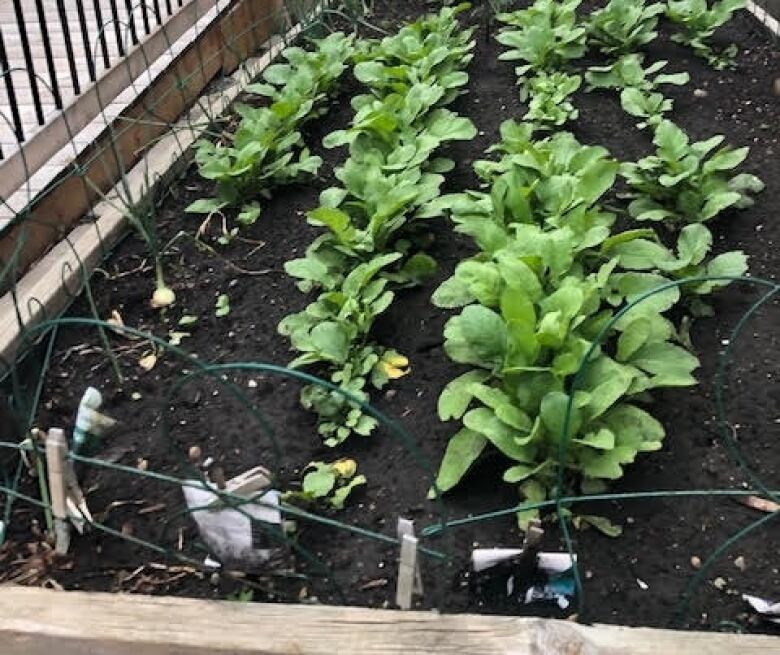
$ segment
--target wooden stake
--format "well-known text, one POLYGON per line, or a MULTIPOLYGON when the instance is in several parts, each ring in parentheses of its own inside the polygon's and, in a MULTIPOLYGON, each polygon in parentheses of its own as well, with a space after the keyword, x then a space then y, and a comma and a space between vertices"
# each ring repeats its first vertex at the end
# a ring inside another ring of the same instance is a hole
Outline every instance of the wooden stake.
POLYGON ((67 486, 65 473, 67 449, 67 440, 63 431, 58 428, 51 428, 48 433, 46 441, 46 454, 50 499, 54 516, 55 538, 55 550, 57 554, 63 555, 67 553, 70 541, 70 526, 68 522, 67 495, 67 486))
POLYGON ((414 535, 414 522, 408 519, 398 518, 397 536, 401 541, 401 545, 396 596, 396 603, 403 610, 411 609, 413 594, 422 595, 423 591, 422 580, 418 558, 418 540, 414 535))

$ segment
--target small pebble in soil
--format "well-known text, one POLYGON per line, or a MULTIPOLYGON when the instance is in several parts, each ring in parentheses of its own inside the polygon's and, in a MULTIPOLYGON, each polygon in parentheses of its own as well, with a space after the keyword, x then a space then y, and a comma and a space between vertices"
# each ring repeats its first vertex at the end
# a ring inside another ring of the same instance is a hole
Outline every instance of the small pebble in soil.
POLYGON ((696 88, 693 92, 693 95, 697 98, 704 98, 708 96, 708 92, 705 90, 700 88, 696 88))
POLYGON ((137 462, 137 469, 143 471, 147 470, 148 468, 148 460, 140 458, 139 458, 137 462))
POLYGON ((739 569, 741 571, 745 571, 746 567, 746 562, 743 556, 741 556, 741 555, 734 559, 734 563, 735 567, 739 569))
POLYGON ((721 577, 716 577, 712 582, 713 586, 718 590, 722 590, 726 587, 727 583, 725 579, 721 577))
POLYGON ((256 380, 252 379, 250 379, 247 383, 248 388, 257 388, 258 384, 256 380))
POLYGON ((189 448, 188 454, 190 461, 194 462, 198 462, 201 458, 202 454, 201 447, 194 445, 189 448))
POLYGON ((696 555, 694 555, 690 558, 690 562, 691 566, 695 569, 699 569, 700 568, 702 563, 700 557, 696 555))

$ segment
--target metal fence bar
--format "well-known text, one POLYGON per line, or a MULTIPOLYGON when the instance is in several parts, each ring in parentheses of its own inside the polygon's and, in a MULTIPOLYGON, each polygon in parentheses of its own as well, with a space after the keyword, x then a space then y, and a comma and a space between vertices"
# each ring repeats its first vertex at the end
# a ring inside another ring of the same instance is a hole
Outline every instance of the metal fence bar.
POLYGON ((11 110, 16 138, 19 143, 23 142, 25 138, 23 129, 14 85, 7 55, 2 29, 0 29, 0 69, 2 73, 11 110))
POLYGON ((86 16, 84 11, 83 0, 75 0, 81 34, 90 81, 96 81, 96 74, 95 65, 92 52, 90 36, 88 30, 86 16))
POLYGON ((64 0, 57 0, 57 4, 60 22, 63 32, 63 36, 71 79, 73 86, 75 95, 79 95, 81 91, 79 80, 78 71, 76 67, 74 50, 71 38, 70 29, 64 4, 64 0))
POLYGON ((153 0, 153 10, 155 15, 155 19, 158 26, 162 26, 162 17, 159 0, 153 0))
POLYGON ((38 123, 42 125, 44 122, 44 115, 38 85, 38 81, 35 73, 34 62, 32 57, 26 25, 20 0, 13 0, 13 4, 17 25, 19 32, 23 53, 35 110, 38 123))
POLYGON ((140 4, 143 24, 145 33, 148 36, 151 32, 151 27, 148 12, 148 8, 146 0, 141 0, 140 4))
POLYGON ((93 8, 99 32, 99 37, 102 55, 103 56, 104 66, 106 69, 110 68, 110 58, 103 20, 102 10, 100 0, 93 0, 93 8))
POLYGON ((139 41, 137 33, 134 12, 132 2, 132 0, 125 0, 125 7, 127 12, 129 28, 132 42, 133 45, 137 45, 139 41))
POLYGON ((118 52, 121 57, 125 56, 125 52, 118 10, 116 0, 109 0, 109 4, 111 12, 118 52))
POLYGON ((35 0, 38 22, 41 33, 49 78, 50 84, 50 88, 56 109, 62 109, 63 105, 53 55, 47 21, 43 5, 43 0, 35 0))

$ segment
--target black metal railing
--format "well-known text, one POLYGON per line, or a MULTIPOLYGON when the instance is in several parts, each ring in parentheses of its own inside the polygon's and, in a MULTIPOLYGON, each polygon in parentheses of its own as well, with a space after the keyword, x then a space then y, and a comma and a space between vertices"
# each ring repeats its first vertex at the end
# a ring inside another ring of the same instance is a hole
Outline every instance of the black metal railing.
MULTIPOLYGON (((12 0, 14 21, 0 26, 0 120, 0 129, 12 134, 18 144, 23 143, 37 127, 45 124, 48 115, 54 110, 62 110, 66 103, 78 96, 105 71, 120 63, 132 48, 163 26, 165 22, 191 0, 12 0), (67 69, 62 66, 63 59, 67 64, 67 69)), ((0 160, 4 154, 0 145, 0 160)))

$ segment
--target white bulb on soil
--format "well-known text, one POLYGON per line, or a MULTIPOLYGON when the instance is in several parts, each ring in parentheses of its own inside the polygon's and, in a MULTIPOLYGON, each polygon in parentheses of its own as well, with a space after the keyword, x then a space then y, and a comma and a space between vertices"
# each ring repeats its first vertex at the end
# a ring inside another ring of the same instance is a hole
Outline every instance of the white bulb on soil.
POLYGON ((172 289, 165 287, 160 287, 155 290, 151 300, 151 306, 156 309, 166 307, 172 304, 176 300, 175 294, 172 289))

